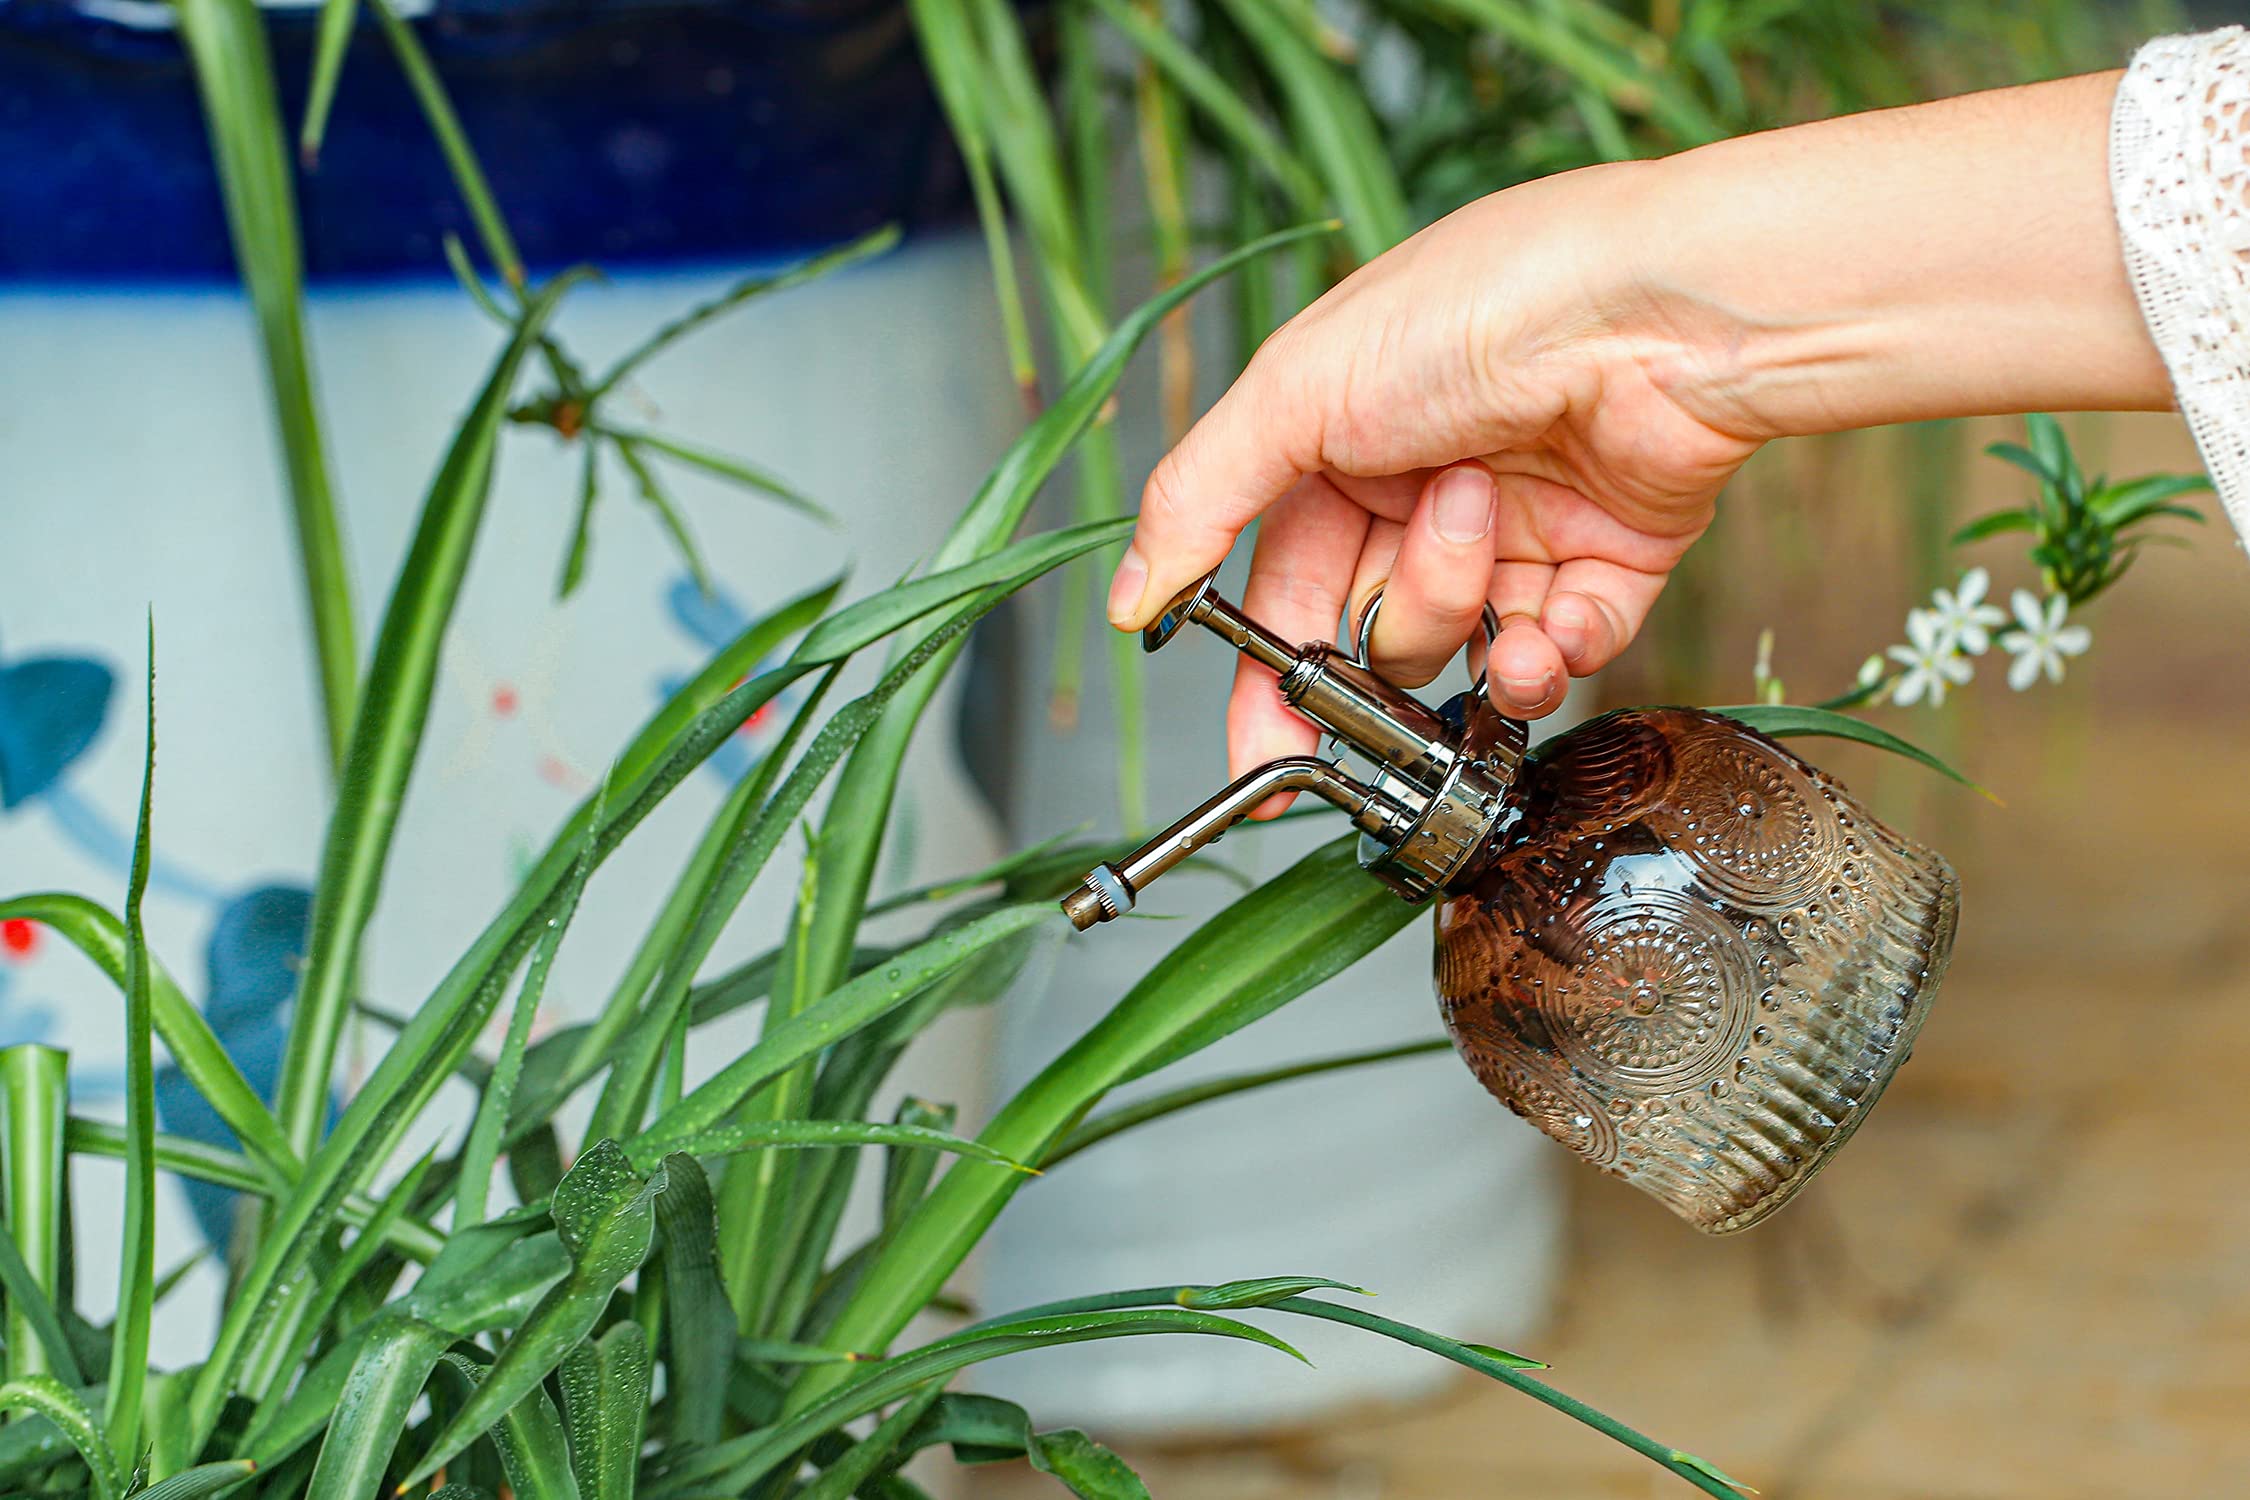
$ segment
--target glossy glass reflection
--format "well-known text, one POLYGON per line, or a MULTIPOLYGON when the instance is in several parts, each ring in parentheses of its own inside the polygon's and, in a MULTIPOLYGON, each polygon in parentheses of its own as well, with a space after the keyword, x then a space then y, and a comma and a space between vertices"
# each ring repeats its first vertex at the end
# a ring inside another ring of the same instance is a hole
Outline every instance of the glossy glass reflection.
POLYGON ((1612 713, 1560 737, 1520 770, 1504 851, 1465 893, 1446 899, 1437 916, 1436 985, 1458 1051, 1504 1104, 1598 1167, 1643 1188, 1706 1233, 1742 1230, 1786 1202, 1857 1126, 1909 1052, 1949 957, 1958 914, 1958 879, 1943 858, 1882 824, 1833 780, 1740 722, 1689 708, 1612 713))

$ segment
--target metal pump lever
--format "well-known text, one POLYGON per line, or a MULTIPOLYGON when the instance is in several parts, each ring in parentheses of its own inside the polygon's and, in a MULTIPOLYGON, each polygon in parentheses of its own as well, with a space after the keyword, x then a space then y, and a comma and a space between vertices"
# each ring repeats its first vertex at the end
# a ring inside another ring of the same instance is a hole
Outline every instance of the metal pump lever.
POLYGON ((1383 680, 1366 665, 1323 641, 1292 648, 1217 593, 1214 573, 1180 594, 1143 633, 1144 651, 1158 651, 1188 623, 1202 624, 1248 658, 1276 672, 1285 703, 1378 766, 1372 783, 1362 783, 1336 766, 1308 757, 1284 758, 1248 773, 1117 864, 1099 865, 1061 904, 1080 931, 1128 912, 1148 883, 1221 835, 1277 791, 1310 791, 1345 810, 1362 832, 1361 864, 1413 902, 1473 873, 1471 866, 1496 825, 1524 745, 1523 727, 1494 713, 1480 688, 1456 698, 1441 713, 1383 680))

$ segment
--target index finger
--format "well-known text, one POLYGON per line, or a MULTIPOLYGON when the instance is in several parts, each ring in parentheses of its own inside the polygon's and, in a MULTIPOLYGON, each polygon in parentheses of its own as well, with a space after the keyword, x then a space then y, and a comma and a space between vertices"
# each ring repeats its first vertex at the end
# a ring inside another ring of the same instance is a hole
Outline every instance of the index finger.
POLYGON ((1157 466, 1145 486, 1134 539, 1114 575, 1108 605, 1109 621, 1119 629, 1141 629, 1178 593, 1222 562, 1242 530, 1303 478, 1320 470, 1320 440, 1312 404, 1289 398, 1282 359, 1273 352, 1278 336, 1262 347, 1242 375, 1157 466))

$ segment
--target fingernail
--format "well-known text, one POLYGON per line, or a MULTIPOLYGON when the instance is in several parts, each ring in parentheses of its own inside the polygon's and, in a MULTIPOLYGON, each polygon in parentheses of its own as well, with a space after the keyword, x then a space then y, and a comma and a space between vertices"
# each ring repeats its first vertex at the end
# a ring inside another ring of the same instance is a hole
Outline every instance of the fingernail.
POLYGON ((1545 702, 1551 692, 1554 680, 1551 672, 1532 678, 1501 678, 1498 683, 1501 695, 1511 707, 1527 710, 1537 708, 1545 702))
POLYGON ((1490 476, 1481 466, 1464 466, 1448 470, 1436 478, 1433 499, 1433 522, 1438 535, 1448 542, 1467 543, 1482 539, 1491 529, 1495 501, 1494 486, 1490 476))
POLYGON ((1543 627, 1550 639, 1568 660, 1574 660, 1584 653, 1588 645, 1589 623, 1583 606, 1571 601, 1557 601, 1547 612, 1543 627))
POLYGON ((1107 602, 1107 612, 1110 623, 1120 628, 1126 628, 1137 615, 1146 590, 1148 571, 1146 564, 1136 547, 1129 547, 1115 572, 1107 602))

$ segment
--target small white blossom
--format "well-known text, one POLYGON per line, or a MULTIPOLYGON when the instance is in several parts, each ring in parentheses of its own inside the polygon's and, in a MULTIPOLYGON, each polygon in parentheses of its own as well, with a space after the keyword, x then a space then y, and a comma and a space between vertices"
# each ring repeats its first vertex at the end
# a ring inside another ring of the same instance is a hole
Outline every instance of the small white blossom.
POLYGON ((1864 689, 1873 687, 1883 679, 1887 672, 1884 657, 1880 654, 1874 654, 1865 659, 1859 668, 1856 678, 1857 686, 1864 689))
POLYGON ((2090 647, 2090 632, 2085 626, 2064 624, 2069 600, 2058 592, 2043 603, 2026 589, 2014 590, 2011 601, 2017 627, 2001 637, 2001 645, 2015 657, 2008 668, 2008 684, 2018 692, 2029 688, 2043 672, 2052 684, 2062 681, 2064 657, 2083 655, 2090 647))
POLYGON ((1933 707, 1942 706, 1949 686, 1965 684, 1973 677, 1973 665, 1957 650, 1957 642, 1946 634, 1942 620, 1935 611, 1918 609, 1909 612, 1907 623, 1908 644, 1890 646, 1887 654, 1904 668, 1893 687, 1893 702, 1900 706, 1911 706, 1926 700, 1933 707))
POLYGON ((1938 589, 1934 591, 1932 613, 1937 618, 1943 639, 1967 655, 1982 655, 1990 649, 1992 628, 2006 623, 2007 614, 1995 605, 1985 602, 1985 595, 1989 586, 1989 573, 1982 567, 1977 567, 1964 574, 1955 590, 1938 589))

